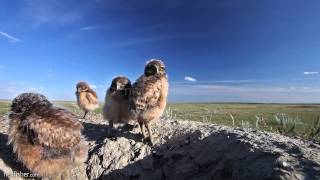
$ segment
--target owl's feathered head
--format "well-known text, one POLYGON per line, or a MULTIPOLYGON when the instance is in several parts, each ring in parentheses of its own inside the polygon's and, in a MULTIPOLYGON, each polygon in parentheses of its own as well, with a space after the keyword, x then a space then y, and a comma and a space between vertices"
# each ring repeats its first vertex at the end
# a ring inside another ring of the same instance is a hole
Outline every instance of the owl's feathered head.
POLYGON ((11 110, 12 111, 16 113, 23 113, 29 111, 34 111, 38 110, 52 106, 52 104, 44 95, 36 93, 23 93, 18 96, 12 101, 11 110))
POLYGON ((76 88, 76 93, 74 93, 78 96, 80 93, 85 92, 91 93, 91 94, 97 98, 98 98, 97 93, 92 89, 88 83, 84 81, 81 81, 77 83, 76 88))
POLYGON ((119 76, 115 77, 112 81, 110 88, 110 89, 114 91, 123 90, 127 90, 131 88, 131 81, 126 77, 122 76, 119 76))
POLYGON ((79 82, 78 82, 76 86, 77 92, 77 93, 84 92, 88 91, 90 88, 89 84, 87 82, 81 81, 79 82))
POLYGON ((146 76, 159 75, 165 75, 166 73, 166 68, 163 62, 164 61, 153 59, 149 60, 151 61, 147 61, 145 68, 144 73, 146 76))

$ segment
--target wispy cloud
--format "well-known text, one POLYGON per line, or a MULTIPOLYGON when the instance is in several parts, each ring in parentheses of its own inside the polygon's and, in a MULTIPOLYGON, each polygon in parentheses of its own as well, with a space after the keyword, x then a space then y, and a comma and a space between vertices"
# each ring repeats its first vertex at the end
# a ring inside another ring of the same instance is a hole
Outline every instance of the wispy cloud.
POLYGON ((9 82, 7 83, 2 83, 0 86, 0 90, 1 98, 7 99, 11 99, 20 94, 24 92, 37 92, 42 93, 44 89, 43 86, 37 86, 29 84, 27 84, 24 82, 9 82))
POLYGON ((247 79, 237 80, 219 80, 203 81, 199 81, 191 77, 187 76, 183 79, 186 81, 176 82, 170 82, 173 84, 187 84, 191 82, 197 82, 197 84, 245 84, 262 83, 267 83, 274 82, 271 80, 251 80, 247 79), (197 81, 194 81, 195 80, 197 81))
POLYGON ((160 35, 162 36, 148 37, 139 38, 123 41, 118 43, 113 46, 114 47, 122 47, 136 45, 140 45, 142 44, 155 42, 165 40, 171 39, 176 37, 175 36, 165 35, 160 35))
POLYGON ((89 86, 93 89, 97 89, 97 86, 92 84, 89 86))
POLYGON ((298 103, 302 103, 309 102, 307 103, 317 102, 316 99, 320 98, 320 87, 298 86, 293 87, 291 86, 285 87, 287 86, 243 86, 229 85, 199 84, 173 84, 170 89, 170 101, 176 101, 215 102, 265 102, 298 103))
POLYGON ((315 75, 319 74, 319 72, 313 71, 307 71, 303 73, 306 75, 315 75))
POLYGON ((196 79, 189 76, 187 76, 183 79, 190 82, 196 82, 197 80, 196 79))
POLYGON ((24 91, 31 92, 42 92, 43 88, 44 87, 41 86, 37 87, 29 87, 24 90, 24 91))
POLYGON ((95 29, 94 28, 94 26, 84 26, 86 27, 81 27, 80 30, 83 31, 87 31, 95 29))
POLYGON ((5 66, 1 66, 0 64, 0 70, 5 70, 7 68, 5 66))
POLYGON ((44 71, 47 75, 49 77, 53 77, 54 75, 54 71, 50 69, 44 71))
POLYGON ((209 81, 206 82, 210 83, 227 83, 225 84, 232 83, 236 84, 239 83, 250 83, 261 82, 265 82, 270 80, 250 80, 244 79, 246 80, 225 80, 209 81))
POLYGON ((90 6, 87 6, 89 2, 85 2, 85 1, 77 3, 61 1, 49 0, 45 1, 39 0, 34 0, 30 1, 26 1, 22 9, 22 13, 26 19, 31 20, 34 26, 37 27, 43 25, 68 25, 73 24, 80 21, 84 16, 88 10, 90 6))
POLYGON ((8 42, 12 43, 21 42, 21 40, 20 39, 13 36, 5 32, 0 31, 0 37, 2 37, 8 40, 8 42))

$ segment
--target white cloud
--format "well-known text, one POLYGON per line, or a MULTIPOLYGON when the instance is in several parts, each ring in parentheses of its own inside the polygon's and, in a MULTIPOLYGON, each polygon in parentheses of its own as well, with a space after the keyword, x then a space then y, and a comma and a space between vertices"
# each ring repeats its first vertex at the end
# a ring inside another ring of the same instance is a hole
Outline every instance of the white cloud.
POLYGON ((196 82, 197 80, 196 79, 189 76, 186 76, 184 79, 184 80, 192 82, 196 82))
POLYGON ((44 91, 44 87, 42 86, 38 86, 30 84, 24 83, 26 82, 18 82, 20 81, 14 82, 13 81, 11 82, 5 83, 1 85, 0 83, 0 99, 11 99, 15 97, 19 94, 26 92, 30 92, 41 93, 44 91))
POLYGON ((196 79, 188 76, 183 79, 186 81, 181 82, 182 81, 178 82, 170 82, 173 84, 186 84, 189 82, 185 82, 187 81, 196 82, 191 80, 192 79, 195 79, 198 84, 200 83, 205 84, 244 84, 261 83, 267 83, 274 82, 271 80, 251 80, 249 79, 245 80, 247 79, 241 80, 220 80, 204 81, 199 81, 196 79), (191 79, 189 79, 190 77, 191 79))
POLYGON ((35 92, 42 92, 43 88, 44 87, 41 86, 37 87, 29 87, 24 90, 24 91, 35 92))
POLYGON ((168 35, 159 35, 161 36, 145 37, 141 38, 131 39, 117 43, 111 46, 112 47, 123 47, 135 45, 139 45, 143 44, 156 42, 171 39, 176 38, 176 36, 168 35))
POLYGON ((83 31, 88 31, 94 29, 94 27, 92 26, 86 26, 79 29, 83 31))
POLYGON ((0 66, 0 70, 5 70, 7 68, 4 66, 0 66))
POLYGON ((92 84, 89 86, 93 89, 97 89, 97 86, 92 84))
POLYGON ((89 5, 90 2, 85 1, 77 3, 67 3, 63 1, 49 0, 45 1, 41 0, 34 0, 30 1, 24 1, 23 8, 21 9, 23 16, 24 14, 25 19, 30 20, 34 27, 38 27, 44 25, 55 25, 59 26, 72 25, 82 20, 83 17, 92 9, 89 5))
POLYGON ((250 86, 252 85, 244 86, 229 86, 225 85, 203 84, 175 84, 171 86, 169 95, 171 101, 192 102, 257 102, 261 103, 265 102, 270 103, 270 102, 289 103, 312 103, 316 102, 320 97, 320 86, 314 86, 310 87, 298 86, 294 87, 286 86, 250 86))
POLYGON ((320 73, 318 72, 314 72, 316 71, 311 72, 307 71, 303 73, 306 75, 316 75, 320 73))
POLYGON ((208 83, 249 83, 260 82, 263 80, 258 81, 260 80, 223 80, 219 81, 211 81, 208 83))
POLYGON ((8 34, 8 33, 0 31, 0 36, 1 36, 6 39, 11 43, 21 42, 21 40, 20 39, 8 34))
POLYGON ((44 71, 47 75, 49 77, 53 77, 54 75, 54 71, 50 69, 44 71))
POLYGON ((98 88, 103 89, 107 87, 104 85, 99 85, 98 88))

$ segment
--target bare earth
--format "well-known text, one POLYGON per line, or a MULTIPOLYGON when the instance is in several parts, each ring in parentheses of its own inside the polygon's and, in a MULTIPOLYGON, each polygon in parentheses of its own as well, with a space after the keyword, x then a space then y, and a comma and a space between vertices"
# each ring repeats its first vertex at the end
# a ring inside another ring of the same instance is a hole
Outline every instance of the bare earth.
MULTIPOLYGON (((218 125, 195 122, 175 121, 167 119, 162 119, 154 123, 152 127, 156 144, 153 148, 141 141, 138 126, 134 126, 130 132, 120 127, 116 133, 116 138, 106 138, 107 125, 100 115, 91 115, 88 120, 82 120, 85 128, 84 133, 90 145, 89 158, 86 164, 81 167, 74 167, 72 179, 177 179, 320 179, 320 146, 312 142, 288 137, 277 134, 247 129, 234 128, 218 125)), ((0 179, 7 179, 3 176, 15 172, 28 172, 16 159, 15 155, 11 153, 11 147, 6 145, 7 137, 6 133, 8 121, 6 117, 1 117, 0 122, 0 179)), ((10 179, 22 179, 16 177, 10 176, 10 179)))

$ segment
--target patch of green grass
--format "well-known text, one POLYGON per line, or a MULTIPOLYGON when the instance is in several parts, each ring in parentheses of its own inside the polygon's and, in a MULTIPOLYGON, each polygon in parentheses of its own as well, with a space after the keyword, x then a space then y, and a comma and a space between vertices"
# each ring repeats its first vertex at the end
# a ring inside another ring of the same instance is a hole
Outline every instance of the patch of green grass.
MULTIPOLYGON (((78 106, 76 102, 70 101, 54 101, 54 103, 55 105, 64 107, 71 111, 75 113, 83 113, 83 112, 78 106)), ((93 111, 96 113, 102 113, 103 103, 100 103, 99 107, 95 110, 93 111)))
POLYGON ((11 102, 9 101, 0 101, 0 116, 8 112, 9 111, 11 102))
MULTIPOLYGON (((290 135, 299 136, 304 138, 308 138, 310 133, 315 126, 315 122, 320 114, 320 105, 294 104, 291 105, 287 104, 219 104, 204 104, 206 103, 199 104, 195 103, 185 104, 176 104, 169 104, 167 107, 175 118, 185 120, 207 122, 226 125, 233 126, 233 121, 230 115, 234 116, 234 126, 242 127, 246 126, 279 133, 279 129, 284 128, 288 128, 283 130, 283 134, 290 135), (281 124, 276 117, 280 114, 284 115, 286 119, 285 126, 281 126, 281 124)), ((314 140, 319 140, 319 137, 315 137, 314 140)))

